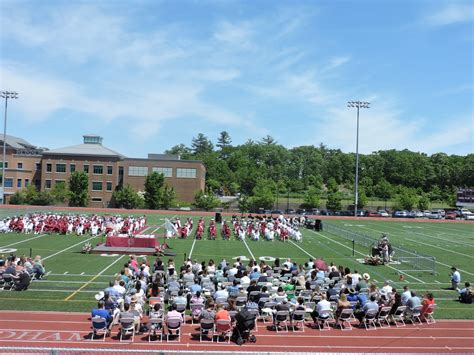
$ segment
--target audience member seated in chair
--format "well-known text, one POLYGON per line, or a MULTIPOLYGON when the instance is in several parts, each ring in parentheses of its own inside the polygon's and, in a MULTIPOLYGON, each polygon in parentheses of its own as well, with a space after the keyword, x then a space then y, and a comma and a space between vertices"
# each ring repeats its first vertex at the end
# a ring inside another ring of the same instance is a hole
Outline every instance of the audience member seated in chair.
POLYGON ((125 303, 123 312, 120 313, 119 320, 120 321, 123 319, 133 319, 134 321, 135 332, 138 333, 140 326, 140 318, 138 317, 131 311, 129 303, 125 303))
POLYGON ((426 314, 431 305, 435 304, 435 302, 434 297, 432 293, 427 293, 423 299, 422 303, 421 316, 421 317, 425 317, 426 314))
MULTIPOLYGON (((97 308, 93 309, 91 313, 91 318, 99 317, 105 319, 107 323, 107 332, 111 332, 110 331, 112 324, 112 319, 113 319, 110 313, 105 308, 105 302, 101 299, 98 303, 97 308)), ((94 333, 96 329, 94 325, 94 333)))
POLYGON ((363 324, 363 320, 365 316, 369 311, 378 313, 379 309, 379 305, 376 301, 376 296, 372 295, 367 303, 363 306, 362 310, 356 313, 355 315, 356 317, 359 321, 361 327, 363 324))
POLYGON ((14 281, 14 288, 16 291, 20 291, 27 290, 29 286, 31 281, 30 276, 26 270, 21 270, 17 275, 13 276, 12 277, 14 281))
POLYGON ((327 299, 326 295, 322 293, 321 298, 316 307, 311 314, 310 314, 316 326, 317 325, 318 325, 319 320, 323 317, 325 318, 329 318, 331 314, 332 310, 331 308, 331 304, 327 299))
POLYGON ((178 338, 178 342, 180 339, 181 332, 180 330, 183 319, 181 313, 177 311, 177 305, 173 303, 170 308, 166 316, 166 320, 167 336, 167 340, 169 340, 170 335, 173 335, 173 331, 175 331, 174 336, 175 334, 178 338))

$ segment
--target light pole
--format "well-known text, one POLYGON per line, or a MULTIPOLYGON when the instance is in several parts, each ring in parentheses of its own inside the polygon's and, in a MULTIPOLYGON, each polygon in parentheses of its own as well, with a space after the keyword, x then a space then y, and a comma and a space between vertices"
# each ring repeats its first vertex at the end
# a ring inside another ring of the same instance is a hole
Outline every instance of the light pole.
POLYGON ((3 145, 3 153, 2 174, 2 203, 5 204, 5 188, 4 184, 5 180, 5 176, 6 154, 6 137, 7 117, 7 113, 8 99, 18 99, 18 93, 10 91, 1 91, 0 96, 5 99, 5 103, 4 124, 3 145))
POLYGON ((369 102, 359 101, 348 101, 347 107, 351 108, 356 107, 357 109, 357 122, 356 145, 356 160, 355 183, 355 197, 354 216, 358 217, 357 216, 358 204, 358 190, 359 168, 359 155, 358 151, 359 139, 359 112, 360 108, 369 108, 370 103, 369 102))

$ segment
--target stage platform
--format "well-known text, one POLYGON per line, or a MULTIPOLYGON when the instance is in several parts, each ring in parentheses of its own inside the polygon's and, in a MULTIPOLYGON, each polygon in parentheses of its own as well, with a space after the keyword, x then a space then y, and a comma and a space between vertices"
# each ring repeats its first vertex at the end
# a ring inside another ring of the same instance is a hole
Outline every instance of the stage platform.
POLYGON ((91 253, 100 254, 125 254, 130 255, 128 254, 141 255, 153 255, 157 252, 154 248, 132 247, 109 247, 104 245, 100 245, 92 249, 91 253))

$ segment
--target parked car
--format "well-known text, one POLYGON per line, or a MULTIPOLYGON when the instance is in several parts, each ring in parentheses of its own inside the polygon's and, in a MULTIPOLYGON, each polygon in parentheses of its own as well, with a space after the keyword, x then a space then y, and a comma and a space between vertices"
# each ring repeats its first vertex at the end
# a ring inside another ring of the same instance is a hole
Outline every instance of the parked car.
POLYGON ((430 219, 442 219, 443 217, 441 213, 437 210, 433 210, 428 217, 430 219))
POLYGON ((295 209, 289 208, 291 209, 286 209, 285 212, 287 214, 294 214, 296 213, 295 209))
POLYGON ((446 213, 445 218, 447 220, 456 220, 457 216, 458 217, 456 212, 455 211, 451 211, 446 213))
POLYGON ((473 213, 469 211, 470 212, 465 212, 464 215, 464 219, 469 220, 474 220, 474 213, 473 213))
POLYGON ((408 212, 404 210, 397 210, 393 212, 392 217, 395 218, 407 218, 408 216, 408 212))
POLYGON ((379 210, 378 213, 379 213, 381 217, 388 217, 390 216, 388 212, 385 210, 379 210))
POLYGON ((296 209, 296 214, 301 215, 306 215, 306 210, 304 209, 298 209, 297 211, 296 209))
POLYGON ((423 212, 416 210, 412 210, 414 211, 410 211, 408 217, 411 218, 420 218, 424 217, 424 216, 423 212))
POLYGON ((271 211, 272 216, 273 215, 277 215, 278 216, 283 214, 283 212, 279 210, 275 210, 271 211))
POLYGON ((319 209, 315 208, 314 208, 310 210, 309 213, 311 215, 319 215, 321 214, 319 209))
POLYGON ((381 217, 381 216, 380 212, 368 211, 366 211, 365 216, 368 217, 381 217))
POLYGON ((458 210, 460 215, 460 217, 465 218, 466 213, 467 214, 471 214, 472 212, 469 210, 464 208, 460 208, 462 209, 458 210))
POLYGON ((423 213, 424 217, 428 218, 430 216, 431 212, 430 210, 427 210, 423 211, 423 213))

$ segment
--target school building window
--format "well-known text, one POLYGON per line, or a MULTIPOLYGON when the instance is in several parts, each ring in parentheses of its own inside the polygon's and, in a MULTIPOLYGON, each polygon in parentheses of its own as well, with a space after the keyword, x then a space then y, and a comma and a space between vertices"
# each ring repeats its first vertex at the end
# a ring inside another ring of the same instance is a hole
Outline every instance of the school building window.
POLYGON ((23 163, 22 162, 18 162, 17 165, 17 169, 23 169, 23 163))
POLYGON ((103 174, 103 166, 101 165, 93 165, 93 174, 99 175, 103 174))
POLYGON ((177 178, 196 178, 196 169, 186 168, 177 168, 176 175, 177 178))
POLYGON ((46 166, 46 171, 48 172, 52 172, 52 165, 51 163, 47 163, 46 166))
POLYGON ((90 165, 86 164, 84 165, 83 166, 83 170, 85 173, 89 173, 89 166, 90 165))
POLYGON ((41 170, 41 163, 36 163, 36 169, 37 171, 41 170))
POLYGON ((76 171, 76 164, 70 164, 70 173, 72 173, 76 171))
POLYGON ((51 180, 45 180, 45 189, 50 189, 51 187, 51 180))
POLYGON ((148 172, 148 167, 129 166, 128 173, 129 176, 147 176, 148 172))
POLYGON ((172 168, 166 167, 153 167, 152 170, 153 172, 157 172, 163 174, 165 178, 166 177, 172 177, 172 168))
POLYGON ((113 166, 107 166, 107 173, 108 175, 112 175, 113 173, 113 166))
POLYGON ((9 188, 13 187, 13 179, 11 178, 5 178, 4 185, 5 188, 9 188))
POLYGON ((93 202, 102 202, 102 198, 100 197, 92 197, 91 200, 93 202))
POLYGON ((66 171, 66 164, 56 164, 56 172, 59 173, 65 173, 66 171))
POLYGON ((28 187, 30 183, 29 179, 25 179, 25 187, 28 187))
POLYGON ((112 191, 112 182, 106 182, 106 190, 108 191, 112 191))
POLYGON ((92 184, 92 191, 102 191, 102 182, 93 181, 92 184))
POLYGON ((22 179, 17 179, 17 188, 21 188, 22 186, 22 179))

